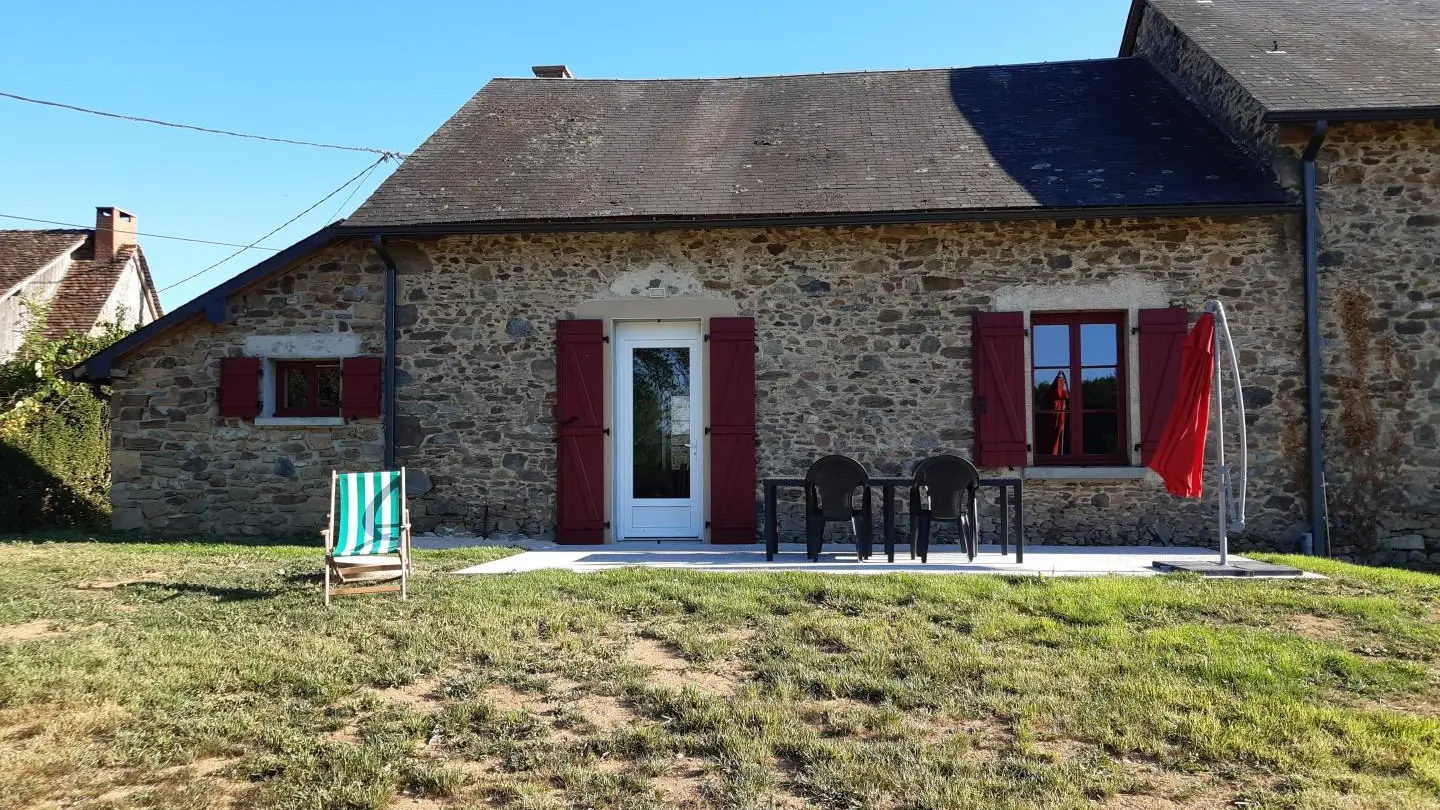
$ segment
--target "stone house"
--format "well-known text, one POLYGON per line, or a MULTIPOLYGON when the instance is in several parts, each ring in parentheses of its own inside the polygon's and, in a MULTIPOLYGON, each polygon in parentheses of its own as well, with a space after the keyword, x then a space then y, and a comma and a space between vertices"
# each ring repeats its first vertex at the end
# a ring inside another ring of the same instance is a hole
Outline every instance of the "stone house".
POLYGON ((1214 501, 1176 502, 1144 468, 1172 397, 1180 339, 1207 297, 1226 301, 1245 371, 1251 457, 1250 514, 1242 545, 1294 549, 1307 536, 1319 553, 1416 564, 1440 562, 1436 375, 1440 368, 1433 276, 1440 258, 1440 93, 1436 6, 1399 0, 1356 8, 1287 0, 1135 0, 1117 59, 994 67, 710 80, 576 81, 561 67, 488 83, 351 216, 242 273, 70 372, 114 387, 113 515, 117 528, 219 534, 314 532, 324 515, 329 470, 408 466, 417 530, 522 531, 582 544, 668 536, 754 543, 759 477, 796 475, 823 453, 849 453, 877 474, 902 475, 924 456, 947 451, 974 458, 984 472, 1024 477, 1027 538, 1060 543, 1210 543, 1214 501))
POLYGON ((123 319, 125 327, 149 324, 164 313, 136 232, 136 217, 121 209, 107 206, 96 208, 96 223, 93 229, 0 230, 0 362, 12 355, 19 347, 27 327, 26 301, 49 303, 47 334, 56 337, 72 331, 90 334, 97 326, 123 319))

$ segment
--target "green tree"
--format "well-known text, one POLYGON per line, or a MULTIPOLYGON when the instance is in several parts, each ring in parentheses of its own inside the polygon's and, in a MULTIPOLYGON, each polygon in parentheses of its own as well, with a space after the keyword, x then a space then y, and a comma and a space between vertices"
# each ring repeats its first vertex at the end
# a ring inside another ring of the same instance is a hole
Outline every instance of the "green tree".
POLYGON ((103 523, 109 511, 109 388, 65 381, 59 372, 78 363, 132 331, 122 326, 124 311, 111 323, 101 324, 95 335, 72 331, 58 338, 47 337, 48 304, 26 301, 26 331, 17 352, 0 366, 0 533, 103 523))

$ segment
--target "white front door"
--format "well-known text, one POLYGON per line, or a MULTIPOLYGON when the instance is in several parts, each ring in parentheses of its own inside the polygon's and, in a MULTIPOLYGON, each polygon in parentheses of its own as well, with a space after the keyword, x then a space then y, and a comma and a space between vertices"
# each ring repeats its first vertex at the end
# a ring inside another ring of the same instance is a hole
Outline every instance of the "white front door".
POLYGON ((615 356, 616 491, 617 539, 703 537, 703 469, 702 337, 699 321, 676 322, 618 322, 614 328, 615 356))

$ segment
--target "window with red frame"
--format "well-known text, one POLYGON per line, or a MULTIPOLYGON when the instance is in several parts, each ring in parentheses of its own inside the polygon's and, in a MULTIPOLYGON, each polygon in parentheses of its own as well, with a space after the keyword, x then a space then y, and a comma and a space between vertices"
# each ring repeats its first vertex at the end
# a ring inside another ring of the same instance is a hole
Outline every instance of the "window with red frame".
POLYGON ((1031 320, 1034 462, 1038 465, 1126 464, 1126 402, 1124 378, 1124 313, 1035 313, 1031 320))
POLYGON ((340 417, 340 398, 342 374, 340 360, 330 361, 278 361, 275 365, 276 370, 275 415, 282 417, 340 417))

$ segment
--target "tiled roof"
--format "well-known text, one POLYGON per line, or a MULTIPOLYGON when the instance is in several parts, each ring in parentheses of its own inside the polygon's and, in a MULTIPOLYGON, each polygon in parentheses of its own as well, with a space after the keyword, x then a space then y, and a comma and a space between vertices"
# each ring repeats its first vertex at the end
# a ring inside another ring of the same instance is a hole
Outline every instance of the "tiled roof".
POLYGON ((61 255, 75 250, 82 245, 91 232, 87 230, 0 230, 0 299, 8 296, 14 289, 61 255))
MULTIPOLYGON (((92 258, 84 258, 75 260, 61 282, 55 296, 51 301, 46 333, 47 337, 59 337, 71 331, 88 332, 97 322, 105 305, 132 258, 139 258, 139 246, 129 246, 120 249, 114 258, 107 262, 98 261, 92 258)), ((129 317, 134 318, 138 313, 130 312, 129 317)))
POLYGON ((1287 198, 1271 179, 1255 168, 1142 59, 1116 59, 1000 67, 699 80, 590 80, 498 79, 489 83, 423 144, 344 224, 350 226, 512 221, 711 217, 1284 202, 1287 198))
POLYGON ((1440 0, 1147 0, 1152 9, 1161 12, 1231 75, 1274 117, 1299 117, 1312 112, 1352 112, 1440 108, 1440 0))

